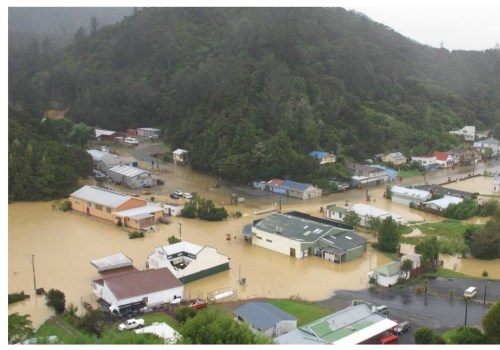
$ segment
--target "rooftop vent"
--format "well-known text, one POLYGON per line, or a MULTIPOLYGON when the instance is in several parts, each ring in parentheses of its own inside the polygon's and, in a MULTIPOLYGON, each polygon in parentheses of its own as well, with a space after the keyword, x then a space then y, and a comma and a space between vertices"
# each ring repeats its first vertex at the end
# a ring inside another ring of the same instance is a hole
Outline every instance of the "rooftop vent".
POLYGON ((283 228, 278 226, 276 226, 275 232, 278 234, 283 234, 283 228))

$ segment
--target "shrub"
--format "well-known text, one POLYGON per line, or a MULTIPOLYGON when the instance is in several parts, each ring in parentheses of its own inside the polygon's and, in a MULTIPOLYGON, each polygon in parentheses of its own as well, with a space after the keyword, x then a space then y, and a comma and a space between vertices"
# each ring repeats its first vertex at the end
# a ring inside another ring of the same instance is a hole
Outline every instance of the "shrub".
POLYGON ((486 278, 487 276, 488 278, 488 273, 485 269, 485 271, 483 271, 482 276, 486 278))
POLYGON ((27 296, 23 293, 25 292, 23 291, 19 293, 16 293, 8 294, 8 304, 9 304, 24 300, 26 297, 27 296))
POLYGON ((135 231, 133 232, 128 234, 129 239, 133 239, 140 238, 144 237, 144 233, 139 231, 135 231))
POLYGON ((46 305, 53 308, 55 310, 56 314, 60 314, 64 312, 65 310, 65 294, 59 290, 55 289, 51 289, 47 292, 46 299, 46 305))

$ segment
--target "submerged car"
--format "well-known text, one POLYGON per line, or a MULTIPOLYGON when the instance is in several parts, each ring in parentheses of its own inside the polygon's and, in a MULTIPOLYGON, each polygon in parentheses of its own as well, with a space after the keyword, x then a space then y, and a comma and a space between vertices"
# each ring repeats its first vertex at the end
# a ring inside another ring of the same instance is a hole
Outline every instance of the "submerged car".
POLYGON ((170 198, 175 199, 179 199, 180 197, 179 195, 174 192, 175 193, 171 193, 170 196, 170 198))

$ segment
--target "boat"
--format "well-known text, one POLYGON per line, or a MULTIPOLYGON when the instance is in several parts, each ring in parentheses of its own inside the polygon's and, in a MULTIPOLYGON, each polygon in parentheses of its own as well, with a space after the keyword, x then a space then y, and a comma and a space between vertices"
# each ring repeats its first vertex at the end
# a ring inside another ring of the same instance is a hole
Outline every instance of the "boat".
POLYGON ((196 309, 198 310, 203 308, 207 306, 208 306, 208 302, 203 300, 197 300, 190 306, 194 309, 196 309))

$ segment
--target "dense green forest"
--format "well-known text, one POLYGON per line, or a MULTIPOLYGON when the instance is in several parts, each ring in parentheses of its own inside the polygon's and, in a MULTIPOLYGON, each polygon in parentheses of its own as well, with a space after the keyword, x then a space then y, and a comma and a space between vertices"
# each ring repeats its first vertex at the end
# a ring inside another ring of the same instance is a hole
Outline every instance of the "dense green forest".
POLYGON ((320 179, 346 177, 343 162, 350 160, 362 161, 376 153, 400 151, 408 156, 446 150, 463 142, 447 131, 474 124, 477 129, 492 128, 500 118, 500 53, 491 49, 483 52, 436 49, 421 45, 362 15, 339 8, 146 8, 135 12, 118 24, 76 31, 72 45, 55 51, 47 42, 34 42, 21 48, 9 50, 9 103, 11 110, 20 111, 37 118, 52 102, 64 106, 73 122, 117 130, 138 127, 162 127, 164 141, 174 147, 189 150, 190 162, 194 169, 219 174, 238 183, 287 176, 295 180, 316 182, 320 179), (321 169, 307 154, 313 150, 333 151, 340 157, 340 164, 321 169))

